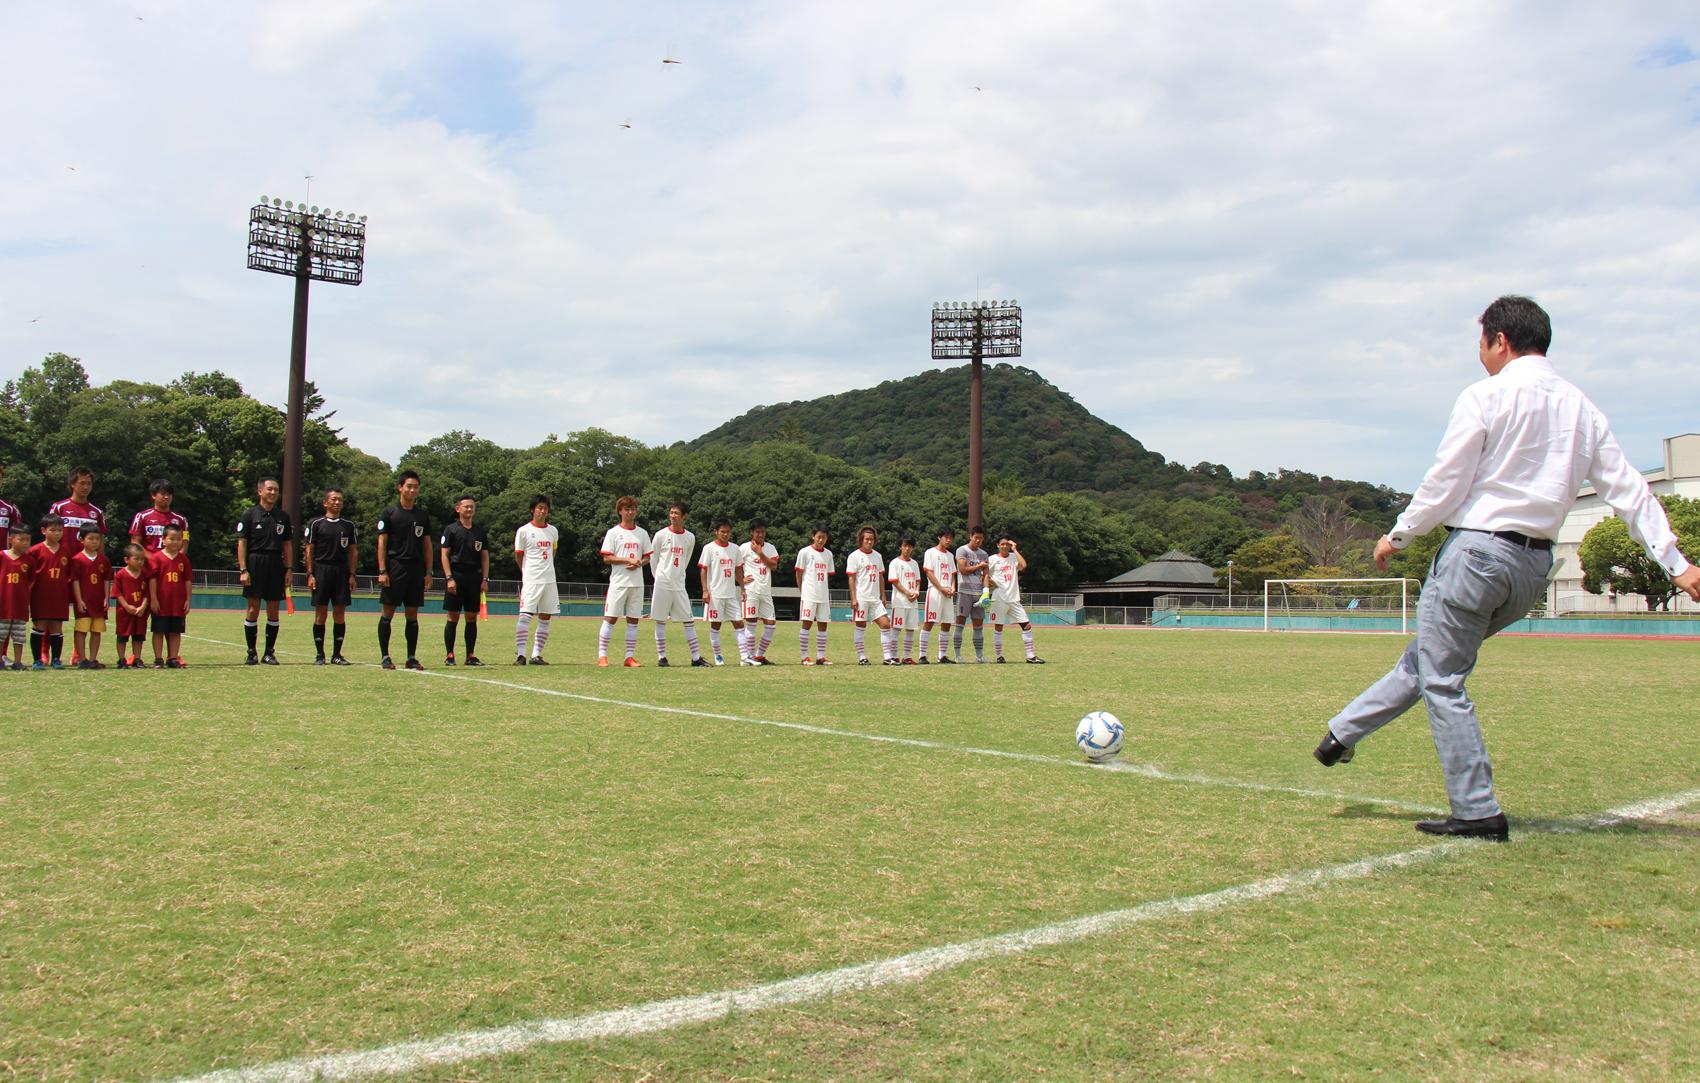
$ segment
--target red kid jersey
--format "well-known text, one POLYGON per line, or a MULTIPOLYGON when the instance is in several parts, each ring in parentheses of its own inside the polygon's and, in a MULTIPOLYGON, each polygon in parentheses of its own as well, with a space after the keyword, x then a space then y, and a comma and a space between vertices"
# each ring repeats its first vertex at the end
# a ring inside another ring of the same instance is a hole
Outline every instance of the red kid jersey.
MULTIPOLYGON (((112 592, 114 597, 131 606, 145 605, 149 598, 147 585, 148 571, 145 567, 139 576, 131 572, 127 566, 118 570, 114 576, 112 592)), ((127 611, 120 609, 120 614, 127 615, 127 611)))
POLYGON ((107 607, 108 585, 112 578, 112 568, 109 558, 102 552, 92 558, 84 551, 79 551, 71 557, 71 575, 78 586, 82 601, 81 605, 75 605, 77 591, 73 593, 73 603, 77 617, 91 617, 103 615, 107 607))
POLYGON ((28 551, 23 557, 15 557, 8 551, 0 551, 0 621, 26 620, 30 613, 31 582, 34 576, 34 564, 28 551))
POLYGON ((186 552, 181 552, 174 559, 162 550, 150 557, 151 577, 157 581, 158 607, 155 611, 156 615, 170 617, 185 616, 188 608, 191 570, 186 552))
POLYGON ((34 568, 31 586, 31 616, 43 620, 65 620, 70 604, 70 553, 62 543, 57 552, 50 550, 45 541, 34 545, 29 552, 34 568))
POLYGON ((140 543, 150 555, 162 549, 165 530, 168 526, 176 525, 183 531, 186 543, 188 539, 188 524, 185 517, 173 511, 161 513, 151 507, 135 514, 129 528, 129 534, 133 537, 140 537, 140 543))

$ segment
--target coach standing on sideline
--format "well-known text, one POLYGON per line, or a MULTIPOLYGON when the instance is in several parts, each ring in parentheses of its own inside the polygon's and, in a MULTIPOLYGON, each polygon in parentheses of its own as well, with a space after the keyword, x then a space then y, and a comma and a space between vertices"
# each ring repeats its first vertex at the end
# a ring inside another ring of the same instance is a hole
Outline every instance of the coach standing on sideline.
POLYGON ((1678 588, 1700 602, 1700 570, 1682 556, 1666 515, 1641 475, 1629 466, 1603 415, 1576 387, 1558 376, 1545 355, 1552 337, 1549 315, 1529 298, 1508 295, 1493 302, 1482 315, 1479 357, 1489 376, 1466 389, 1455 404, 1434 463, 1390 533, 1376 543, 1375 562, 1385 572, 1389 556, 1439 524, 1452 531, 1437 554, 1424 586, 1416 635, 1395 667, 1333 718, 1315 756, 1325 766, 1348 761, 1357 743, 1419 702, 1425 702, 1452 809, 1449 819, 1418 822, 1417 829, 1430 834, 1507 840, 1509 824, 1492 791, 1492 771, 1475 710, 1463 687, 1484 640, 1523 616, 1544 591, 1552 563, 1551 543, 1584 481, 1590 481, 1678 588))

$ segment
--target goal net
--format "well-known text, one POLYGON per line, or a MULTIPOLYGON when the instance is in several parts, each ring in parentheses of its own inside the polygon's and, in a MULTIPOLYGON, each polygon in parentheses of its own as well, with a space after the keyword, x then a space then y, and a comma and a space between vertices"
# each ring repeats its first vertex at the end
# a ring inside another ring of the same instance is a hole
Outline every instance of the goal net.
POLYGON ((1264 631, 1316 631, 1410 633, 1420 589, 1419 580, 1406 578, 1352 578, 1267 580, 1264 585, 1264 631))

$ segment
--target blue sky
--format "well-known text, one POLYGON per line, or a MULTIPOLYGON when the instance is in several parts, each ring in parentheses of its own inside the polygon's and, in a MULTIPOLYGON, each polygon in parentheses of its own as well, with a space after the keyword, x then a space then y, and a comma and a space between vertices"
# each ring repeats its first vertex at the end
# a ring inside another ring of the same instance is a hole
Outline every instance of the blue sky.
POLYGON ((654 443, 690 438, 755 405, 841 391, 930 368, 926 316, 933 300, 1018 297, 1026 308, 1026 364, 1169 458, 1249 469, 1295 468, 1412 488, 1428 463, 1453 397, 1477 377, 1474 317, 1498 293, 1530 292, 1555 316, 1554 361, 1607 411, 1633 461, 1656 466, 1661 436, 1700 429, 1700 12, 1692 4, 1202 3, 601 5, 518 2, 495 6, 351 0, 232 4, 18 0, 0 9, 8 154, 0 157, 0 376, 60 349, 83 358, 97 382, 220 368, 274 403, 285 395, 290 285, 244 268, 245 211, 262 193, 313 202, 370 216, 366 284, 314 291, 308 367, 355 444, 393 461, 407 445, 459 426, 513 445, 597 424, 654 443))

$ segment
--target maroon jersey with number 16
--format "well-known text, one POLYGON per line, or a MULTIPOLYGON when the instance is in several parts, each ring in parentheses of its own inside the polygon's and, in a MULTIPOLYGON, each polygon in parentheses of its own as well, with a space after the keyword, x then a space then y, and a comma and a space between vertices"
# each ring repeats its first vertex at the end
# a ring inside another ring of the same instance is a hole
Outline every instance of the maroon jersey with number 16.
POLYGON ((175 559, 162 550, 150 557, 151 575, 157 585, 158 606, 154 615, 169 617, 185 616, 187 611, 191 568, 186 553, 180 552, 175 559))

